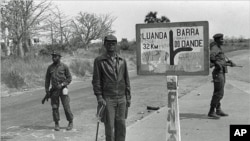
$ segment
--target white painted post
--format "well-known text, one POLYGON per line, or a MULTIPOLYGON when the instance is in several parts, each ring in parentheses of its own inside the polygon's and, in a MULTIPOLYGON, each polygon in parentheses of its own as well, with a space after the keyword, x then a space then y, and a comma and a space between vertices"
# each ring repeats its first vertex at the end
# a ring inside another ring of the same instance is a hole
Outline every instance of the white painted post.
POLYGON ((168 106, 167 123, 167 132, 166 141, 181 141, 180 125, 179 114, 178 94, 178 77, 176 76, 166 76, 167 80, 167 84, 168 100, 168 106))

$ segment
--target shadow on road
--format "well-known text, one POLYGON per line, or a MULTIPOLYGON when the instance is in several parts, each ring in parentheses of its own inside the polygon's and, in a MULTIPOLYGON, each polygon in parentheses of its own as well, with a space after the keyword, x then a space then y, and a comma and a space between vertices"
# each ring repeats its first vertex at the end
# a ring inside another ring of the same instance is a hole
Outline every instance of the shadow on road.
POLYGON ((180 120, 187 119, 208 119, 207 115, 206 114, 202 114, 190 113, 180 113, 180 120))
MULTIPOLYGON (((54 129, 54 126, 48 126, 34 125, 26 125, 24 126, 20 126, 20 128, 30 129, 35 130, 50 130, 54 129)), ((66 128, 66 127, 65 126, 65 128, 66 128)))

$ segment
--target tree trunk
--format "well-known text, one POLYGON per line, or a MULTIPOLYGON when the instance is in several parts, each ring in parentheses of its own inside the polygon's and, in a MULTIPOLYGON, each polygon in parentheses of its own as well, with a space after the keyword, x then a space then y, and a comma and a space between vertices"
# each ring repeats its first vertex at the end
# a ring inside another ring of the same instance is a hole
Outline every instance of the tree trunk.
POLYGON ((25 56, 26 54, 26 53, 30 52, 30 45, 29 41, 30 37, 28 33, 26 31, 23 36, 23 40, 22 41, 23 45, 23 49, 25 56))
POLYGON ((28 53, 30 51, 30 47, 29 44, 28 39, 25 39, 23 42, 23 46, 22 44, 23 48, 24 54, 28 53))
MULTIPOLYGON (((4 50, 5 54, 5 56, 9 56, 10 54, 10 44, 7 38, 5 36, 4 46, 5 46, 4 50)), ((1 43, 1 45, 2 45, 2 44, 1 43)))
POLYGON ((11 54, 10 45, 8 45, 7 44, 6 49, 5 55, 8 56, 11 54))
POLYGON ((22 59, 24 57, 24 53, 22 43, 20 40, 17 42, 18 53, 18 57, 19 55, 22 59))

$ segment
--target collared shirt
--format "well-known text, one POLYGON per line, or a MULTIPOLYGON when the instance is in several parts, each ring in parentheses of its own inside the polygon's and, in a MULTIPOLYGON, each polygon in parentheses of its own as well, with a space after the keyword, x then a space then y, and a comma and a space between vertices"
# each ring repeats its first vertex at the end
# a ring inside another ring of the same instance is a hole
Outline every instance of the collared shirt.
POLYGON ((49 66, 47 70, 45 82, 45 90, 48 91, 49 91, 50 83, 52 84, 52 88, 56 88, 59 84, 64 84, 62 85, 66 86, 72 81, 72 77, 68 67, 66 64, 59 62, 61 63, 55 64, 54 63, 49 66))
POLYGON ((119 66, 119 59, 118 61, 119 57, 116 53, 114 56, 111 56, 107 54, 108 60, 110 62, 115 73, 114 73, 116 76, 117 77, 118 72, 117 68, 118 69, 117 67, 119 66))

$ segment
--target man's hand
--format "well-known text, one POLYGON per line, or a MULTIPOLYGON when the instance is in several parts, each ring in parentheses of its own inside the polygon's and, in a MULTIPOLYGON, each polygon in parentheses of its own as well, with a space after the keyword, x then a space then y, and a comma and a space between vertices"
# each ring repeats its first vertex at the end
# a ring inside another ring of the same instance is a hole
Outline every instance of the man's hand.
POLYGON ((48 101, 50 97, 51 93, 50 95, 50 91, 46 92, 46 100, 48 101))
POLYGON ((63 83, 59 84, 55 87, 58 89, 62 89, 63 85, 64 87, 63 83))
POLYGON ((230 60, 229 60, 226 62, 230 65, 228 66, 234 67, 237 65, 230 60))
POLYGON ((106 106, 106 101, 101 97, 103 96, 97 96, 98 105, 102 105, 106 106))
POLYGON ((237 65, 231 61, 231 67, 235 67, 237 65))
POLYGON ((223 70, 223 65, 220 63, 216 61, 217 62, 214 62, 215 67, 219 70, 223 70))
POLYGON ((126 106, 129 107, 130 107, 131 103, 131 100, 127 100, 126 102, 126 106))
POLYGON ((44 104, 46 100, 48 101, 50 97, 50 92, 48 92, 50 91, 46 92, 46 94, 42 101, 42 104, 44 104))

